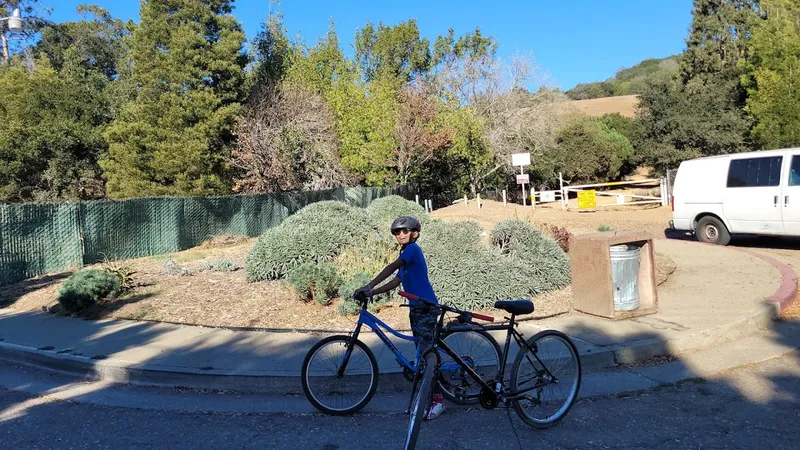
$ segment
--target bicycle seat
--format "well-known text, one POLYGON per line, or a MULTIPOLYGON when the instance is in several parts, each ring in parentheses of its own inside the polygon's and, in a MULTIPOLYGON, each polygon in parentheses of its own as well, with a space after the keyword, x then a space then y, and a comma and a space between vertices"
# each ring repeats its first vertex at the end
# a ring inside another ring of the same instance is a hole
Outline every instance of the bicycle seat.
POLYGON ((532 313, 534 310, 534 305, 532 301, 522 299, 524 300, 507 300, 497 301, 494 305, 495 308, 504 310, 511 314, 519 315, 532 313))

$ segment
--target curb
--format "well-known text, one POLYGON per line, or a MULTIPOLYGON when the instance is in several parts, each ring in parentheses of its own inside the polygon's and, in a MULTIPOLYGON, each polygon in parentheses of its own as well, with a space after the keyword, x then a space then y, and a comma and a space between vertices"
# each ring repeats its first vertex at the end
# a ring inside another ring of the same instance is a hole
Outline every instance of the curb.
POLYGON ((788 265, 770 256, 746 249, 736 248, 738 250, 751 255, 757 257, 770 264, 781 272, 782 282, 779 288, 771 298, 764 302, 771 305, 776 309, 778 317, 781 312, 791 306, 795 301, 798 291, 798 278, 796 272, 788 265))
MULTIPOLYGON (((98 360, 88 357, 38 349, 6 342, 0 342, 0 360, 57 372, 87 380, 160 387, 217 390, 264 393, 283 395, 303 394, 299 375, 264 371, 201 370, 195 368, 162 366, 151 364, 132 365, 124 361, 111 358, 98 360)), ((652 338, 626 344, 614 344, 602 347, 592 346, 581 348, 581 340, 575 339, 579 349, 584 375, 612 369, 619 364, 638 364, 658 356, 675 356, 693 352, 742 338, 768 326, 780 315, 780 311, 791 305, 797 293, 797 276, 791 267, 773 258, 748 250, 730 247, 763 260, 773 266, 781 273, 782 281, 775 293, 759 307, 755 308, 748 317, 728 324, 667 340, 652 338)), ((405 392, 409 385, 400 371, 380 372, 379 392, 405 392)), ((655 239, 669 239, 665 234, 655 239)), ((513 363, 513 358, 509 354, 509 361, 513 363)))
MULTIPOLYGON (((162 366, 152 364, 132 365, 112 358, 99 360, 84 356, 62 353, 4 342, 0 342, 0 360, 55 372, 88 381, 103 381, 115 383, 166 388, 180 388, 280 395, 303 395, 299 374, 287 374, 283 372, 215 370, 162 366)), ((659 356, 675 356, 689 353, 740 339, 768 326, 773 320, 773 308, 765 306, 756 309, 750 317, 714 328, 666 340, 651 338, 627 344, 614 344, 604 347, 590 346, 585 348, 580 339, 573 338, 578 347, 584 376, 616 369, 619 364, 638 364, 659 356)), ((383 371, 379 372, 378 393, 406 393, 410 386, 401 372, 393 367, 393 371, 383 371)), ((509 355, 509 367, 514 359, 513 355, 509 355)))

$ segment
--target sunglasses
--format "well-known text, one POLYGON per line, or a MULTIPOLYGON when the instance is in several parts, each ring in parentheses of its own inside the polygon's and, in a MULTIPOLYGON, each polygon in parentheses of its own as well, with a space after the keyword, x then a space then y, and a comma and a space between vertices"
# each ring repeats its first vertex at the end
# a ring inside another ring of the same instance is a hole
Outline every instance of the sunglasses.
POLYGON ((407 229, 398 229, 400 230, 396 230, 392 231, 392 234, 396 236, 402 233, 403 234, 410 234, 411 232, 411 230, 407 229))

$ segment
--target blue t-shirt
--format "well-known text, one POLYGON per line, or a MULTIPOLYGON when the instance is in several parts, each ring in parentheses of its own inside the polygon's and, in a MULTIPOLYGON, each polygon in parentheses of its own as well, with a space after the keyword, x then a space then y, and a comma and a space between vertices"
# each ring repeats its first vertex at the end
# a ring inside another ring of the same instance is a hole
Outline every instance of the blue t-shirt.
POLYGON ((438 304, 438 300, 429 279, 427 265, 421 248, 415 243, 410 243, 400 252, 400 257, 405 263, 398 271, 397 277, 401 280, 404 291, 408 292, 438 304))

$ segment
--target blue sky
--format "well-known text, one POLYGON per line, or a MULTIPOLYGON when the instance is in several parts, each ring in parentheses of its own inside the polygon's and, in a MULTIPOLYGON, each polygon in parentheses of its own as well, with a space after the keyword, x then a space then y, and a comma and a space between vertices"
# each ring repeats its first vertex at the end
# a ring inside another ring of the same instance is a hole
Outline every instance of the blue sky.
MULTIPOLYGON (((331 0, 284 0, 280 7, 287 28, 292 35, 299 35, 311 45, 327 31, 330 20, 334 20, 340 40, 348 53, 356 30, 369 21, 376 23, 395 24, 411 18, 416 19, 423 36, 432 40, 452 27, 458 36, 479 26, 484 34, 493 36, 499 41, 501 58, 517 52, 532 54, 540 68, 547 72, 550 83, 567 90, 578 83, 602 80, 613 76, 618 69, 631 66, 647 58, 668 56, 683 51, 691 20, 692 0, 622 0, 603 2, 595 0, 528 1, 508 2, 495 1, 407 0, 400 2, 382 2, 378 0, 335 1, 331 0)), ((139 0, 41 0, 42 4, 52 6, 51 20, 58 22, 79 20, 74 8, 81 3, 94 3, 108 9, 114 17, 139 22, 139 0)), ((236 0, 234 14, 241 21, 249 39, 257 33, 269 9, 269 0, 236 0)))

